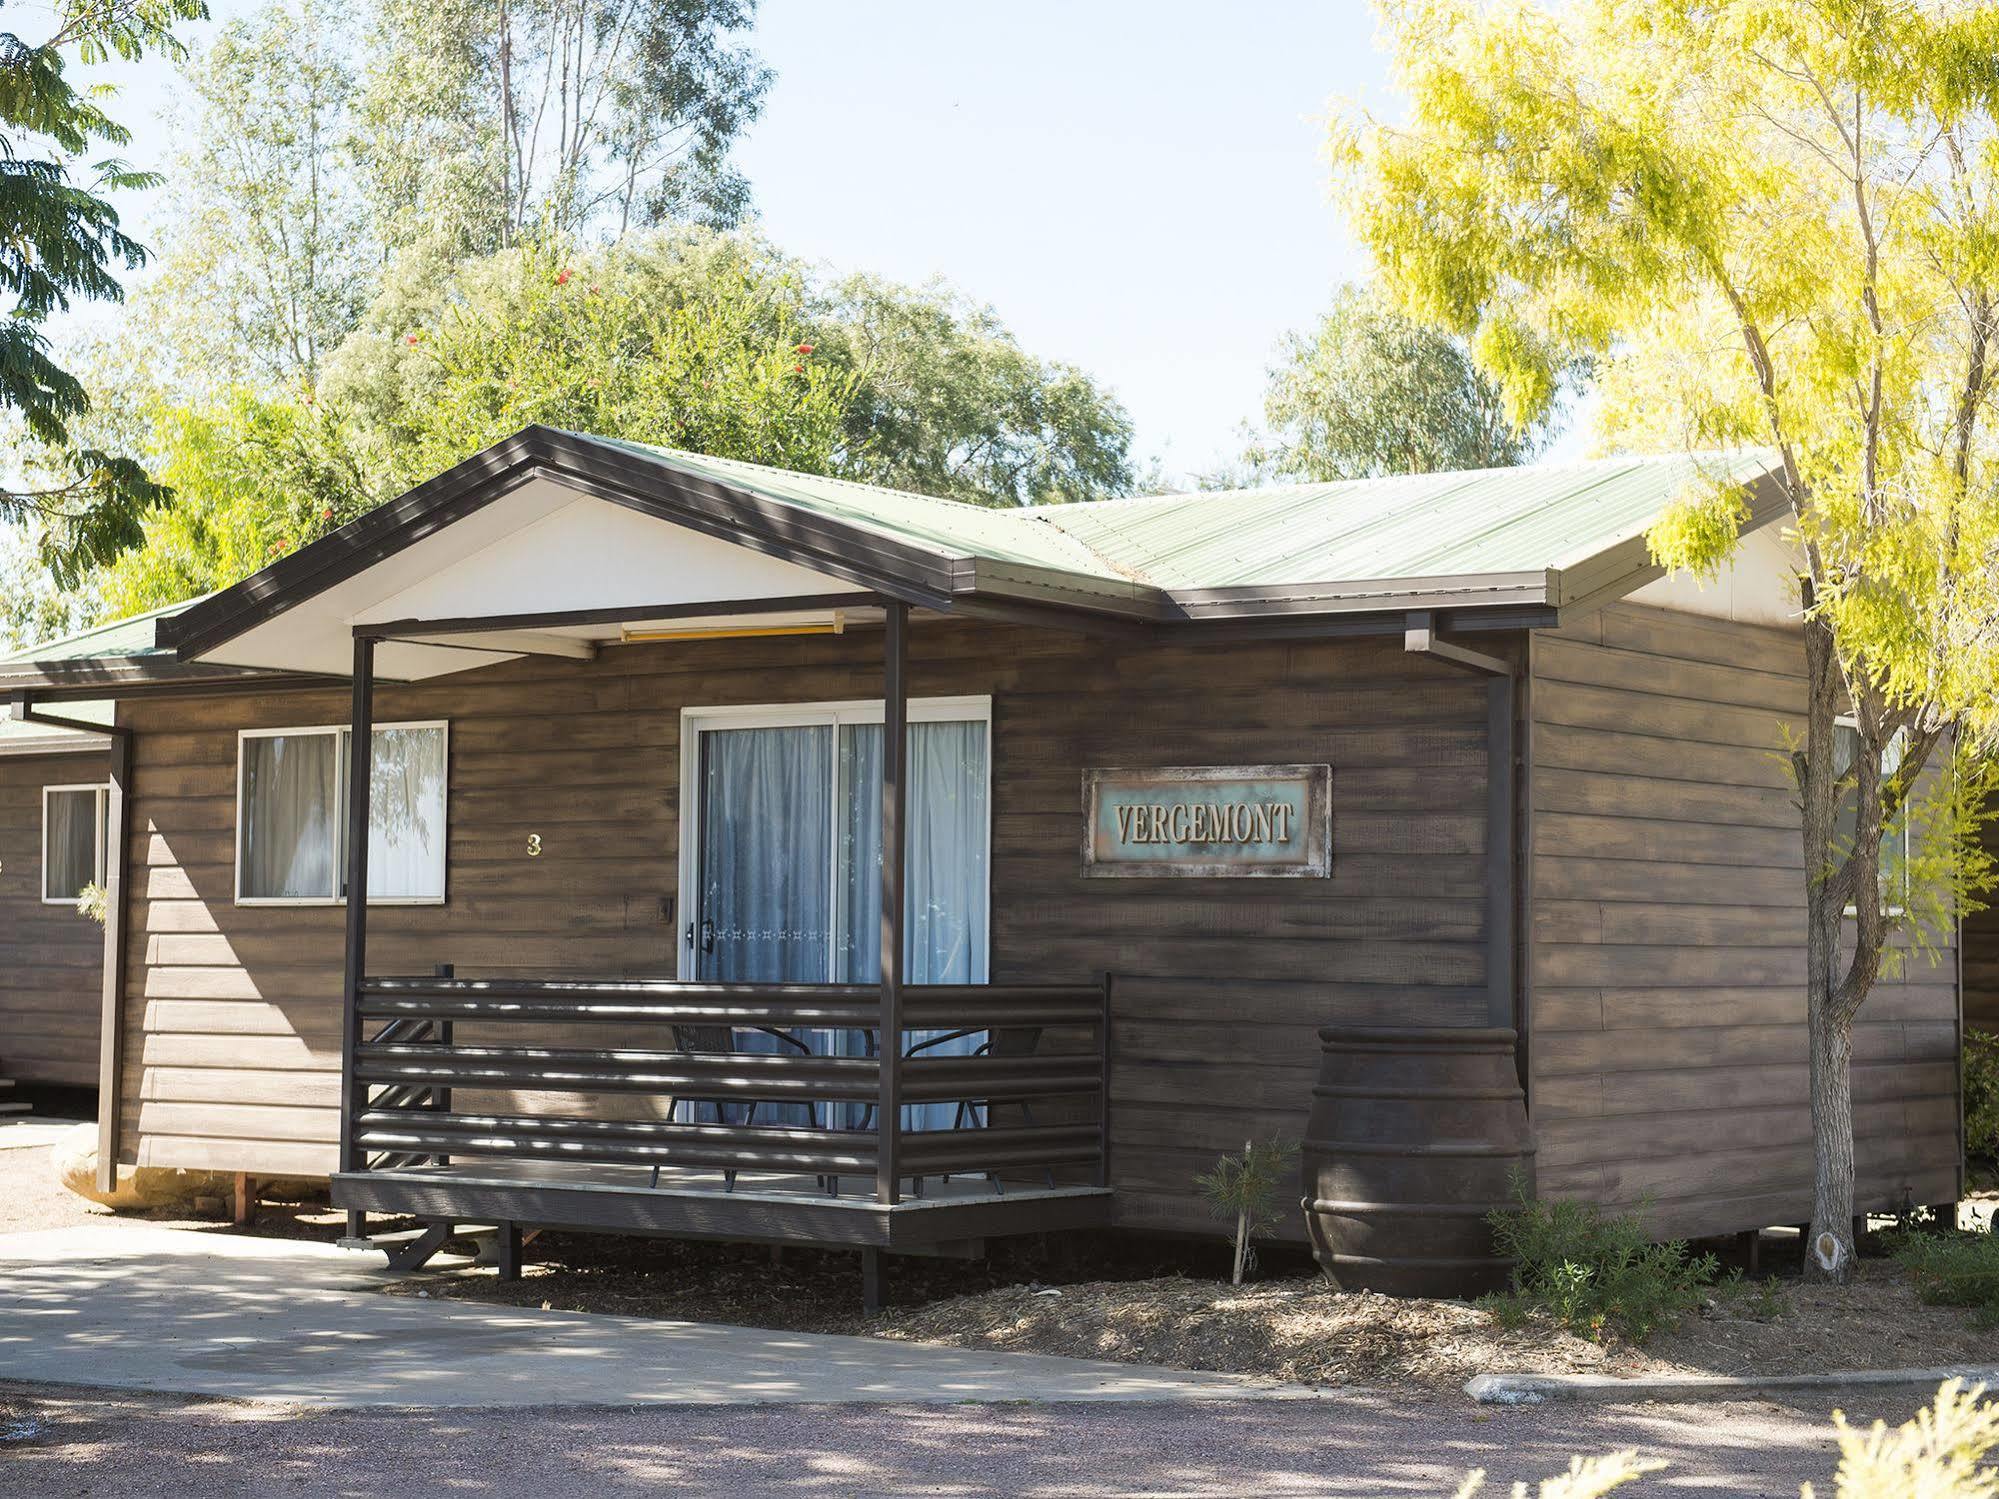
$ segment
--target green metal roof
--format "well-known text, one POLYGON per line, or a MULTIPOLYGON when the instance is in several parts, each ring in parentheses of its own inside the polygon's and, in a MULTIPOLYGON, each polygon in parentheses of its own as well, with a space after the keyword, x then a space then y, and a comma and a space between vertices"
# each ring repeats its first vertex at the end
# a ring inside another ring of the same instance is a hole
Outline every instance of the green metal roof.
POLYGON ((82 632, 0 656, 0 663, 51 662, 138 657, 156 652, 154 624, 157 620, 175 615, 200 602, 200 597, 102 624, 82 632))
POLYGON ((1570 464, 1417 475, 1035 508, 1022 514, 1067 533, 1167 590, 1516 573, 1564 567, 1644 533, 1666 508, 1703 476, 1744 484, 1770 470, 1772 454, 1755 452, 1697 457, 1618 458, 1570 464))
POLYGON ((1747 484, 1771 470, 1776 456, 1768 450, 1603 460, 1001 509, 672 450, 572 434, 748 491, 764 499, 813 511, 946 555, 1022 563, 1097 578, 1142 583, 1166 591, 1507 574, 1559 569, 1641 535, 1671 503, 1702 478, 1747 484))

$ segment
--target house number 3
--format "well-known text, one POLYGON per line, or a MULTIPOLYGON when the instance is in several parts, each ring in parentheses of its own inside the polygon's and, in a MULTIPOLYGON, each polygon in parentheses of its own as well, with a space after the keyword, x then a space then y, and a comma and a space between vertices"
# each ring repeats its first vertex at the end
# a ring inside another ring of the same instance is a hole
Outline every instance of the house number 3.
POLYGON ((527 841, 527 856, 531 858, 539 857, 542 852, 542 842, 540 834, 529 834, 527 841))

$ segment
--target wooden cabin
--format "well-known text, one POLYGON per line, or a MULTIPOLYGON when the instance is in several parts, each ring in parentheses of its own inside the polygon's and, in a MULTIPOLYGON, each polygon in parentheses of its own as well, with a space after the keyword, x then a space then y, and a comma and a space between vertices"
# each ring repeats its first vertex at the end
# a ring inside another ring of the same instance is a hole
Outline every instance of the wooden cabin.
MULTIPOLYGON (((0 1109, 12 1104, 14 1085, 95 1088, 98 1082, 105 929, 78 909, 85 887, 104 883, 106 854, 107 741, 100 733, 41 722, 0 720, 0 1109)), ((83 704, 75 710, 79 723, 109 722, 109 704, 83 704)))
MULTIPOLYGON (((1716 1235, 1808 1217, 1811 1191, 1800 841, 1778 745, 1804 705, 1795 584, 1764 457, 1638 459, 1003 511, 534 428, 96 658, 0 665, 0 687, 31 712, 120 684, 110 796, 116 1023, 104 1035, 106 1170, 111 1161, 330 1178, 349 1212, 963 1254, 994 1236, 1072 1227, 1211 1232, 1193 1178, 1246 1139, 1303 1132, 1326 1026, 1495 1027, 1514 1033, 1540 1192, 1647 1209, 1660 1234, 1716 1235), (1753 534, 1719 583, 1661 578, 1643 532, 1701 470, 1747 486, 1753 534)), ((1958 1195, 1957 961, 1950 951, 1883 983, 1858 1026, 1860 1202, 1878 1210, 1958 1195)))

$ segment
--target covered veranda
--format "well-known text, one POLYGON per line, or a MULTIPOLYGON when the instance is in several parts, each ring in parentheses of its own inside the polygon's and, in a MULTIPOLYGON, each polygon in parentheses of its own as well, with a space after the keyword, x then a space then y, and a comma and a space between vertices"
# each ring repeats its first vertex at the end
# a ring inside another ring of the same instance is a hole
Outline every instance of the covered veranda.
MULTIPOLYGON (((333 1194, 359 1238, 370 1214, 418 1218, 426 1231, 391 1251, 399 1267, 421 1265, 461 1224, 498 1224, 502 1273, 518 1274, 523 1233, 559 1227, 858 1249, 871 1302, 879 1292, 879 1252, 973 1254, 991 1237, 1091 1226, 1108 1222, 1109 977, 1085 972, 1067 984, 915 983, 906 928, 911 806, 909 654, 913 614, 953 612, 962 575, 934 546, 765 503, 689 473, 541 433, 504 464, 489 454, 171 622, 161 636, 184 660, 351 680, 346 785, 377 784, 378 687, 424 683, 505 659, 537 656, 586 665, 614 646, 699 650, 716 638, 842 632, 879 661, 879 741, 872 780, 873 950, 865 983, 717 978, 686 961, 675 974, 579 971, 529 977, 482 964, 476 948, 440 949, 432 972, 385 972, 370 958, 371 796, 346 797, 340 1135, 333 1194)), ((1001 618, 1046 608, 1026 598, 992 605, 1001 618)), ((698 920, 684 891, 689 949, 698 920)))

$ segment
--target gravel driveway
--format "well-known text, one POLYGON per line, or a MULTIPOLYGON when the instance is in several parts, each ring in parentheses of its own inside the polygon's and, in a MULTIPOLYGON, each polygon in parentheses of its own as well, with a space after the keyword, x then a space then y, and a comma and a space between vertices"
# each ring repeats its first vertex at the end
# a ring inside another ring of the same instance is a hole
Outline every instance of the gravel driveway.
MULTIPOLYGON (((756 1407, 405 1412, 311 1412, 0 1385, 0 1490, 15 1499, 62 1495, 323 1496, 431 1492, 500 1497, 652 1492, 694 1496, 895 1494, 969 1496, 1450 1495, 1468 1468, 1486 1467, 1490 1494, 1564 1470, 1570 1453, 1632 1446, 1672 1462, 1670 1470, 1621 1492, 1795 1496, 1807 1478, 1827 1492, 1834 1462, 1826 1404, 1742 1404, 1474 1411, 1461 1402, 1356 1394, 1303 1404, 756 1407)), ((1905 1419, 1911 1411, 1855 1397, 1849 1412, 1905 1419)))

